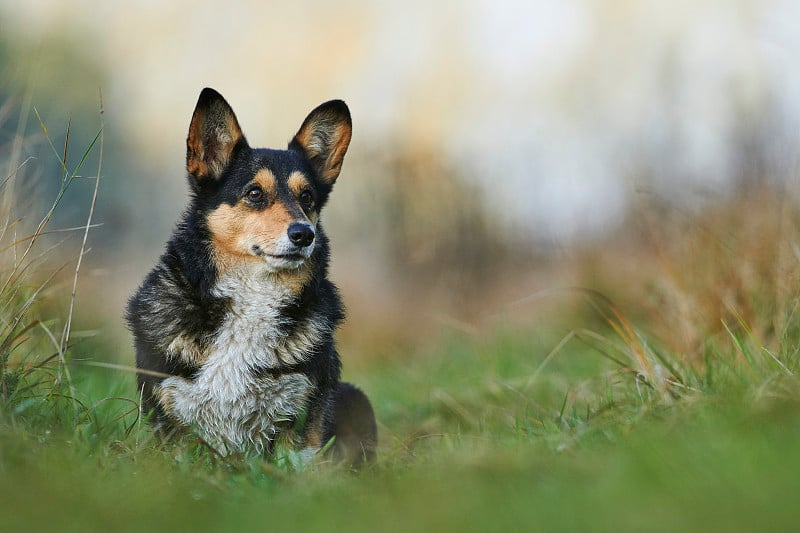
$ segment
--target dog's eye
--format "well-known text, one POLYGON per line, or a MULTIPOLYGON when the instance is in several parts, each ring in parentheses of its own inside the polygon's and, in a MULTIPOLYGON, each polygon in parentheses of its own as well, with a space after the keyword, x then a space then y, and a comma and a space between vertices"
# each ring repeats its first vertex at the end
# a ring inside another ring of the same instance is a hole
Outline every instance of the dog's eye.
POLYGON ((257 202, 263 199, 264 195, 263 190, 259 187, 254 187, 249 189, 246 195, 249 201, 257 202))
POLYGON ((302 204, 307 207, 312 207, 314 202, 313 196, 309 190, 304 190, 299 194, 299 199, 302 204))

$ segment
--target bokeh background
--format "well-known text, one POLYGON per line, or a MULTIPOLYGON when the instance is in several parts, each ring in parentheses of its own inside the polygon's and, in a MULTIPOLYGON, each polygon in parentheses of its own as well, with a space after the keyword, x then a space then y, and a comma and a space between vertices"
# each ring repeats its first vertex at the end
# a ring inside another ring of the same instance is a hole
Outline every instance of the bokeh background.
MULTIPOLYGON (((77 296, 80 328, 102 332, 97 358, 131 364, 133 352, 122 319, 125 301, 154 262, 186 202, 185 135, 200 89, 214 86, 231 103, 252 145, 282 147, 314 106, 333 97, 346 100, 353 114, 354 134, 341 177, 323 219, 333 243, 333 278, 342 289, 351 316, 342 333, 346 365, 415 351, 415 344, 453 330, 470 333, 497 316, 536 324, 564 303, 537 297, 545 290, 573 286, 595 287, 636 313, 664 316, 655 325, 679 353, 691 354, 725 311, 746 315, 754 293, 782 288, 774 270, 797 262, 797 248, 777 249, 772 238, 795 226, 800 148, 800 4, 789 0, 577 0, 402 2, 375 0, 198 3, 189 1, 116 3, 87 0, 0 1, 0 149, 12 169, 28 156, 34 158, 18 177, 18 187, 46 205, 58 189, 59 167, 38 120, 40 116, 55 147, 61 147, 70 123, 69 160, 76 162, 104 122, 102 179, 96 221, 77 296), (718 261, 720 254, 756 256, 769 275, 736 270, 735 261, 718 261)), ((74 186, 58 222, 65 228, 85 221, 92 186, 74 186)))

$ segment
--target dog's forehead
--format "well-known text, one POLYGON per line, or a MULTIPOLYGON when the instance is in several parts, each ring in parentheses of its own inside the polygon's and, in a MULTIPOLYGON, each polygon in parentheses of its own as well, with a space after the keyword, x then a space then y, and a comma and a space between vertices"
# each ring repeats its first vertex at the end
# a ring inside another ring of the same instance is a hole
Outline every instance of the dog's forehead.
POLYGON ((299 173, 307 175, 310 169, 308 163, 305 158, 296 152, 291 150, 255 149, 251 153, 252 168, 255 173, 265 171, 272 175, 276 181, 285 183, 290 177, 299 173))
POLYGON ((291 191, 295 192, 306 185, 314 183, 313 176, 309 163, 302 155, 291 150, 259 149, 248 149, 238 155, 234 163, 229 168, 222 182, 221 195, 217 201, 234 204, 240 200, 243 188, 251 184, 257 184, 270 194, 285 194, 291 191))

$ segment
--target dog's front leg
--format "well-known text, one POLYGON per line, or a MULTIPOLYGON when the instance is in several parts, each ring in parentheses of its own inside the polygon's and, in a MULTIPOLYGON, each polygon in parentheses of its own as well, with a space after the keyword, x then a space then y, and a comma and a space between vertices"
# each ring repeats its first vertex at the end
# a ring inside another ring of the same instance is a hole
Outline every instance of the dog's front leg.
POLYGON ((196 418, 198 407, 198 402, 196 398, 196 388, 193 382, 182 377, 172 376, 163 380, 154 390, 154 394, 161 408, 167 416, 180 422, 185 425, 191 425, 196 418))

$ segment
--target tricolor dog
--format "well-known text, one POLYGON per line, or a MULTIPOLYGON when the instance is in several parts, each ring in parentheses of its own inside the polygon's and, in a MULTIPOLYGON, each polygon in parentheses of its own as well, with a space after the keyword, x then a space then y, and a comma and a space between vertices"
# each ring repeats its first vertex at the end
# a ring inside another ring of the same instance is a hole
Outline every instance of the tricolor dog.
POLYGON ((186 157, 191 198, 158 263, 129 302, 126 315, 134 336, 144 407, 162 435, 189 428, 221 454, 252 452, 271 454, 277 441, 288 443, 311 456, 333 439, 332 455, 355 464, 374 458, 377 436, 375 418, 368 399, 357 387, 340 381, 340 360, 333 340, 334 331, 343 318, 343 308, 337 289, 328 279, 329 246, 319 216, 338 177, 351 137, 351 119, 347 106, 340 99, 324 103, 310 113, 285 150, 250 148, 232 109, 219 93, 208 87, 201 92, 189 128, 186 157))

